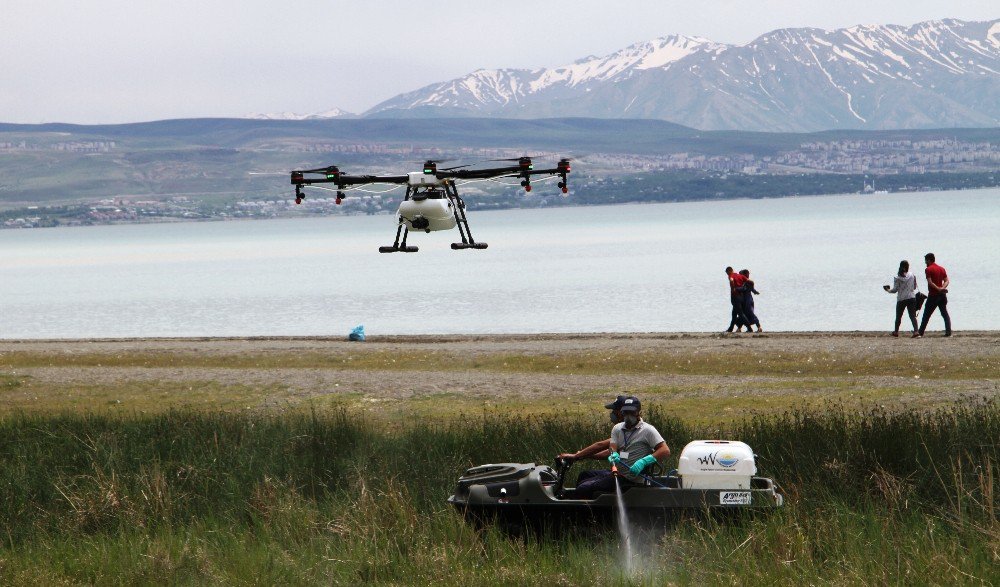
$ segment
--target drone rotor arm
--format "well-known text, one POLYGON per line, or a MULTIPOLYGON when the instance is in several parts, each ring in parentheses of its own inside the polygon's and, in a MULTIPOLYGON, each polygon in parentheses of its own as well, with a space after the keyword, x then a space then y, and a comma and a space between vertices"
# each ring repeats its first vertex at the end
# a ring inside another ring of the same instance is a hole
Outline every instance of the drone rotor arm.
POLYGON ((295 187, 295 203, 300 205, 305 196, 301 188, 318 184, 334 184, 337 190, 336 201, 338 206, 346 196, 343 190, 347 188, 355 188, 366 185, 379 184, 406 184, 409 176, 403 175, 384 176, 368 175, 355 176, 343 174, 335 167, 329 167, 316 170, 292 171, 291 176, 291 182, 295 187), (304 173, 320 173, 322 177, 306 177, 304 173))
POLYGON ((436 176, 440 179, 487 179, 491 178, 516 175, 520 172, 520 168, 516 166, 507 166, 500 168, 474 169, 473 170, 453 169, 437 171, 436 176))
POLYGON ((372 175, 367 175, 355 176, 345 175, 341 177, 342 185, 350 185, 354 186, 370 184, 406 184, 409 179, 407 175, 380 176, 372 175))

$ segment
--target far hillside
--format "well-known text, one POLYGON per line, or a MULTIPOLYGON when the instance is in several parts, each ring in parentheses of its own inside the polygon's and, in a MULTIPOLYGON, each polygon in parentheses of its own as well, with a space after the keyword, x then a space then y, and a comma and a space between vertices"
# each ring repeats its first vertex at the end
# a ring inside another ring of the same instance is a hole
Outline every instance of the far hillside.
MULTIPOLYGON (((474 207, 561 205, 631 201, 661 201, 855 192, 867 189, 887 190, 948 189, 996 185, 1000 159, 1000 128, 786 133, 703 131, 659 120, 560 118, 529 120, 474 118, 432 119, 266 120, 240 119, 184 119, 120 125, 0 124, 0 209, 8 211, 1 218, 21 217, 22 225, 47 225, 176 215, 157 209, 157 203, 172 202, 190 218, 239 216, 237 201, 284 201, 291 197, 287 175, 290 169, 336 164, 353 173, 399 172, 418 168, 424 159, 450 159, 462 164, 530 154, 540 161, 567 155, 575 159, 569 198, 525 197, 521 190, 497 188, 479 193, 489 197, 469 202, 474 207), (108 208, 92 215, 94 203, 108 208), (33 217, 50 217, 51 223, 33 221, 33 217), (122 212, 144 201, 145 208, 122 212)), ((377 212, 389 207, 389 201, 368 202, 364 211, 377 212)))

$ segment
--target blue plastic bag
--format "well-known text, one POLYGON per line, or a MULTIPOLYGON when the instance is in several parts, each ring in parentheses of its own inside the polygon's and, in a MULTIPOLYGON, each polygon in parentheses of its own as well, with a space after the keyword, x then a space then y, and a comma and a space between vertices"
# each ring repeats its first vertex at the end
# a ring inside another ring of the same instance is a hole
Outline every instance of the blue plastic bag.
POLYGON ((351 331, 348 337, 349 341, 365 341, 364 325, 359 325, 351 331))

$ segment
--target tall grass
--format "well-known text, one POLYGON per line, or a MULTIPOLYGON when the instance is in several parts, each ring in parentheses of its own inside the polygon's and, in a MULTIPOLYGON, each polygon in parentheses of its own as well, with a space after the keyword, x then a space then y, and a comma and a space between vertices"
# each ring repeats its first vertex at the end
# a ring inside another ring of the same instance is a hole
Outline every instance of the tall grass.
POLYGON ((640 575, 625 577, 617 562, 614 532, 591 528, 558 536, 516 538, 468 526, 444 504, 458 475, 471 464, 508 461, 548 462, 558 451, 579 448, 609 433, 605 420, 495 413, 474 414, 456 421, 387 421, 348 411, 260 416, 235 413, 170 412, 158 415, 15 415, 0 419, 0 580, 5 583, 292 583, 475 584, 716 583, 764 582, 855 583, 919 582, 976 584, 1000 581, 1000 524, 997 517, 1000 405, 989 403, 927 413, 837 410, 755 418, 718 430, 692 427, 655 409, 648 413, 676 453, 688 440, 707 437, 739 438, 759 453, 759 469, 782 485, 790 499, 784 512, 736 525, 694 520, 644 543, 640 575))

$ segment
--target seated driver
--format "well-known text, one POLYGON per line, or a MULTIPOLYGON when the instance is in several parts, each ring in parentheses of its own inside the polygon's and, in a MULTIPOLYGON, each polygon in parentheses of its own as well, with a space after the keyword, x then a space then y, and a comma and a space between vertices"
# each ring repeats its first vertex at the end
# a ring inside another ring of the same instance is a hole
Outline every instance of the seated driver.
MULTIPOLYGON (((656 428, 641 419, 641 401, 633 396, 624 397, 619 411, 623 421, 613 427, 608 447, 610 451, 608 459, 617 469, 622 487, 646 484, 642 474, 651 464, 665 461, 670 453, 669 448, 656 428)), ((579 499, 592 499, 597 492, 615 492, 615 478, 610 470, 598 471, 578 484, 574 495, 579 499)))

